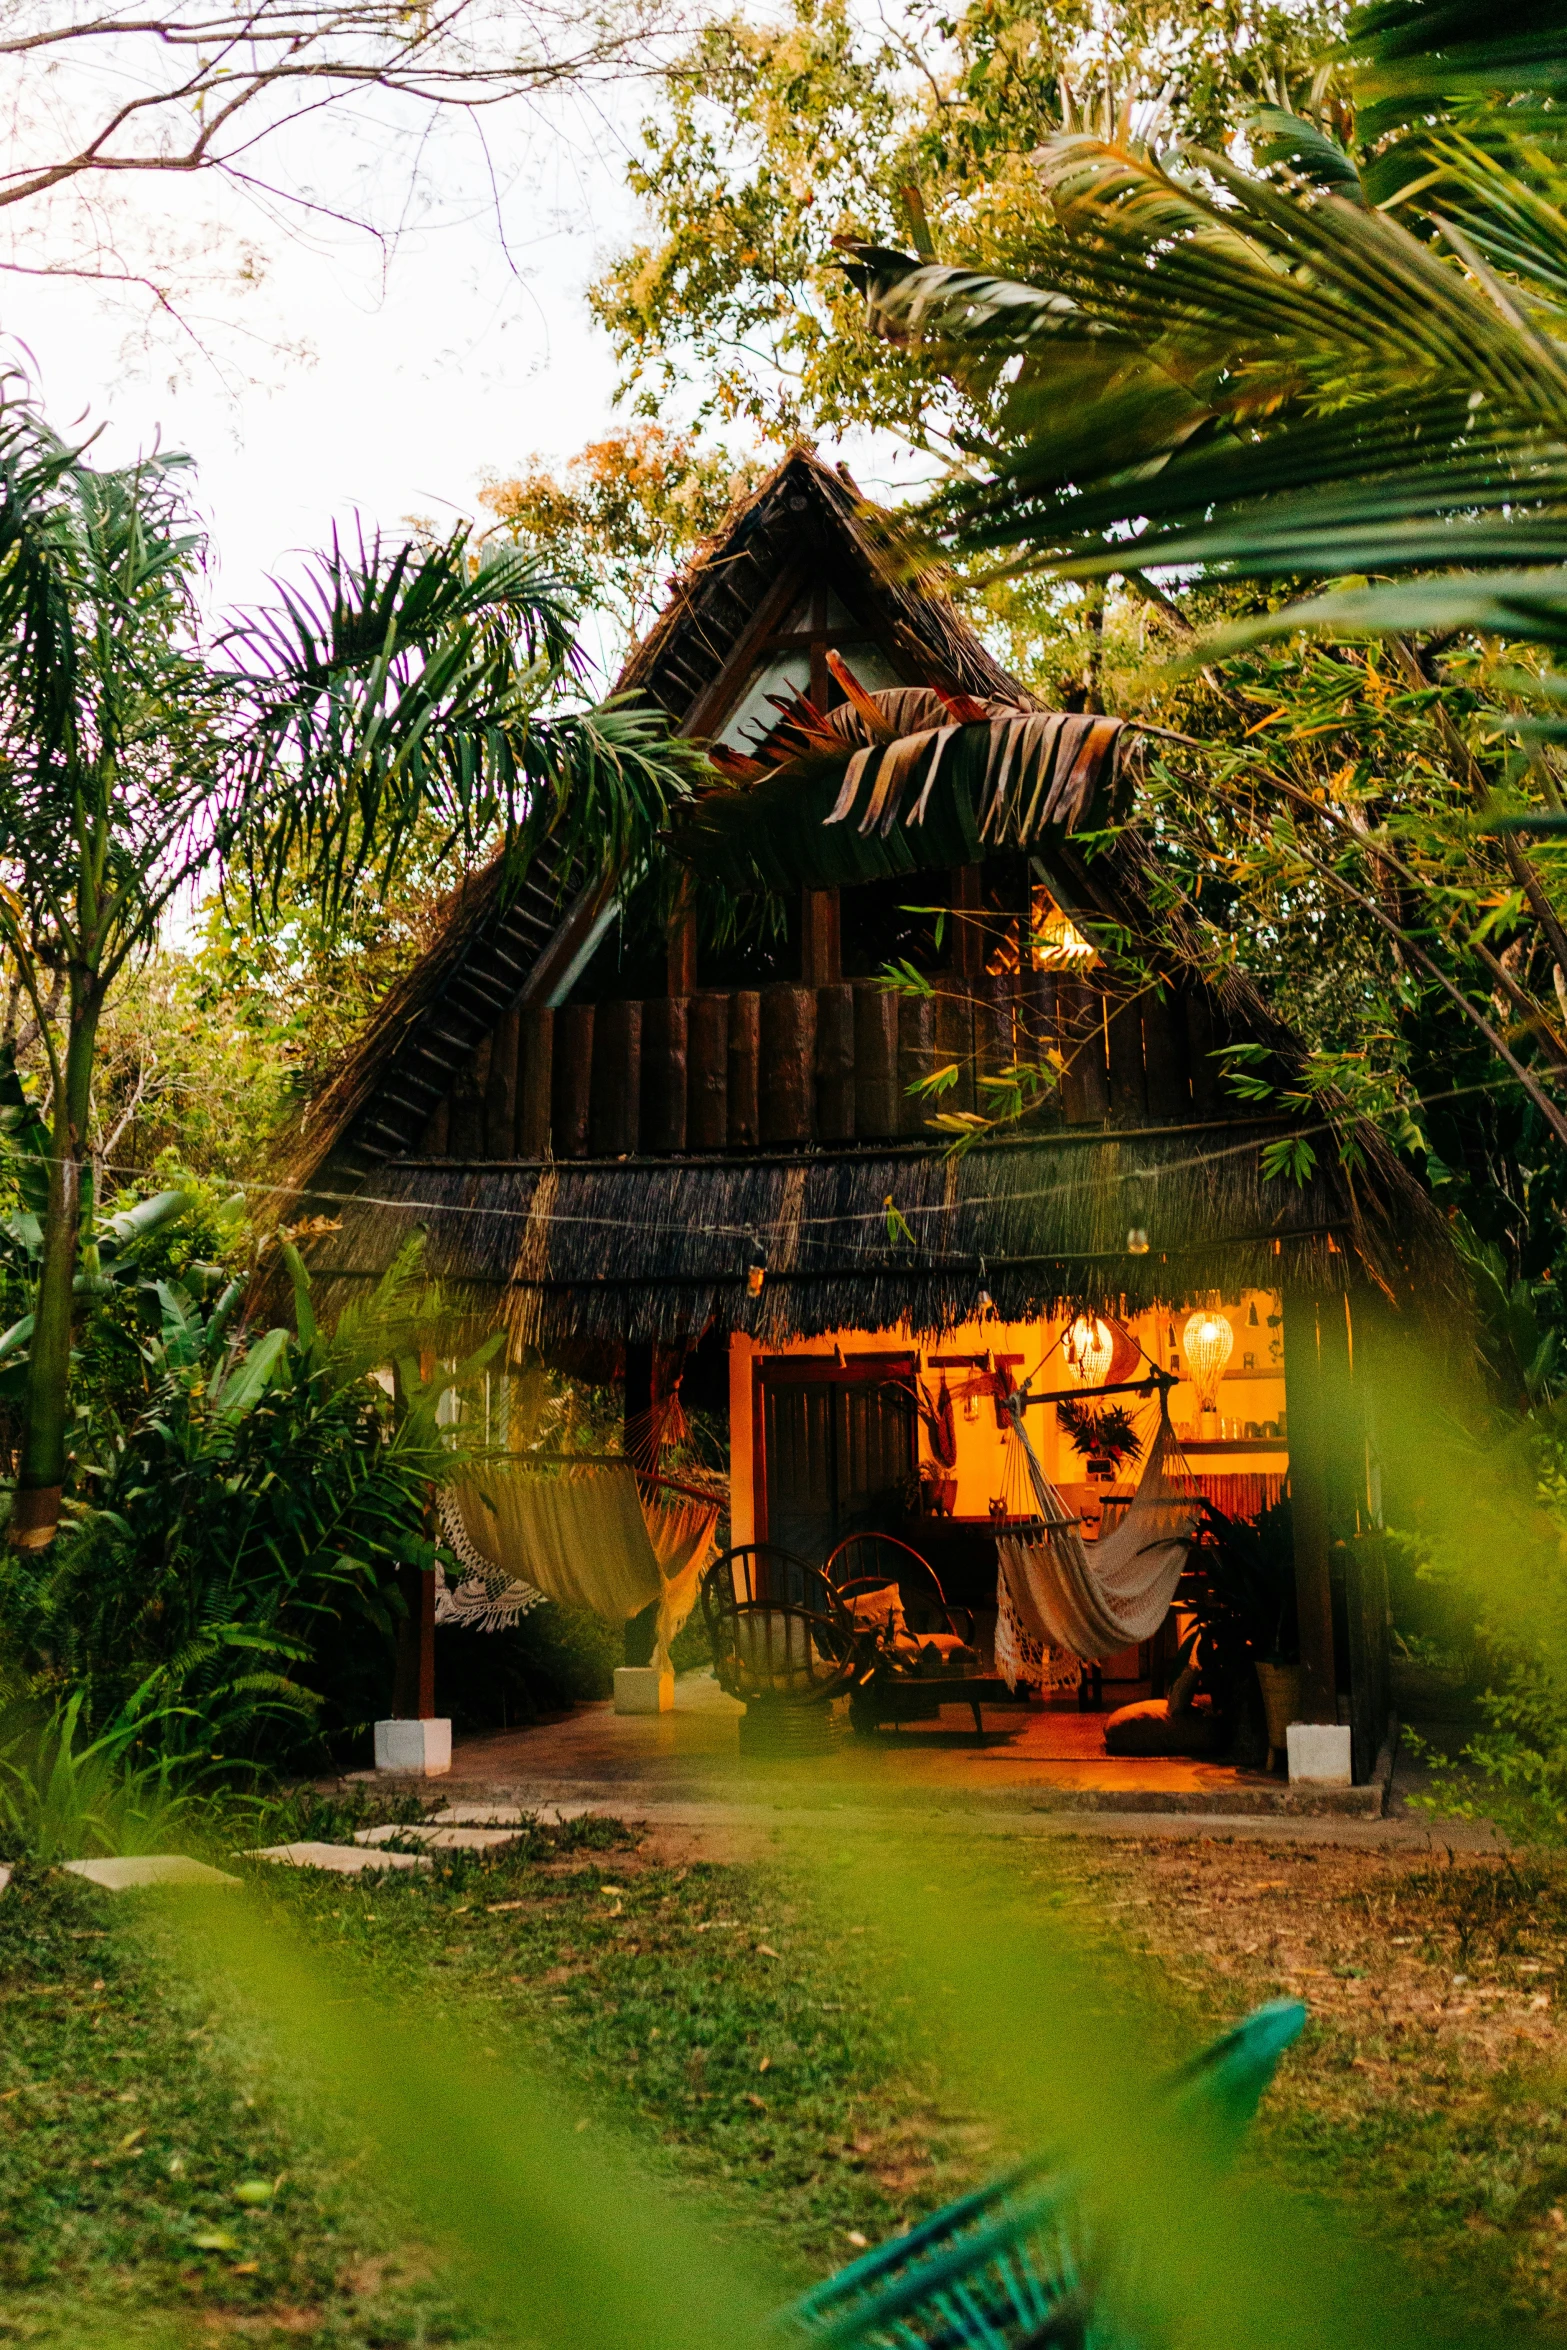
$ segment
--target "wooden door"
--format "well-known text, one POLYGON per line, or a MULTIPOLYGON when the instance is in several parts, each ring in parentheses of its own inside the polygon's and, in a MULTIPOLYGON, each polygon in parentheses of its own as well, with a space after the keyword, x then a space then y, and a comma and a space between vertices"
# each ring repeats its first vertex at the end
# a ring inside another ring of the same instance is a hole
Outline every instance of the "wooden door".
POLYGON ((907 1387, 895 1382, 910 1377, 912 1365, 883 1358, 839 1368, 812 1357, 773 1360, 760 1366, 758 1405, 759 1462, 757 1523, 759 1535, 818 1565, 842 1538, 860 1531, 897 1531, 907 1510, 907 1489, 916 1467, 914 1411, 907 1387))

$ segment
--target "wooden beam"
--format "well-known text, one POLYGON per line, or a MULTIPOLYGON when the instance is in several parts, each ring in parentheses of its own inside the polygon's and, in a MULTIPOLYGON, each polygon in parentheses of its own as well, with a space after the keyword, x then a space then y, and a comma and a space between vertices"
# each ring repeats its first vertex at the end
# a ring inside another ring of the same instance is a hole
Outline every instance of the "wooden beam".
POLYGON ((755 990, 740 990, 729 997, 728 1046, 728 1144, 731 1149, 753 1149, 758 1144, 760 1132, 760 994, 755 990))
POLYGON ((847 983, 818 987, 816 995, 816 1138, 825 1143, 846 1143, 855 1140, 855 990, 847 983))
POLYGON ((735 704, 772 631, 798 598, 805 575, 798 565, 781 572, 760 602, 750 623, 735 640, 714 679, 693 699, 681 723, 680 732, 694 740, 708 740, 717 732, 735 704))

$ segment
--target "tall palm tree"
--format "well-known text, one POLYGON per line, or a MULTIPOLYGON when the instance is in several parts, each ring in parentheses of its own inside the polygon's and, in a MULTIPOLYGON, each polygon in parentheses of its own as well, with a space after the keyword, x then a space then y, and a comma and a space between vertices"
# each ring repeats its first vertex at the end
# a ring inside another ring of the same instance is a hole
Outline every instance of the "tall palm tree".
POLYGON ((73 1290, 94 1238, 87 1139, 98 1028, 109 990, 130 961, 151 946, 170 901, 204 868, 225 864, 263 894, 289 876, 334 911, 367 879, 387 890, 433 817, 453 846, 472 851, 501 836, 515 876, 548 834, 560 844, 562 867, 595 871, 634 860, 703 767, 654 710, 580 701, 569 591, 520 550, 476 551, 461 528, 439 545, 334 544, 278 602, 206 638, 195 599, 203 547, 182 488, 186 461, 168 456, 102 472, 58 440, 14 378, 0 407, 0 941, 32 1006, 50 1079, 48 1187, 10 1542, 33 1548, 53 1539, 64 1481, 73 1290))

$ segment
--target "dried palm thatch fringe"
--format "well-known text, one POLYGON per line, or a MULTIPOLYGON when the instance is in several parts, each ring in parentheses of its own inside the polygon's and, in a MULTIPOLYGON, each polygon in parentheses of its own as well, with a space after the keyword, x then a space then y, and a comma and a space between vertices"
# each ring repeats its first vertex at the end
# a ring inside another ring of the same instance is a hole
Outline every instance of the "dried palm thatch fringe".
POLYGON ((1124 722, 1120 718, 1055 712, 1021 712, 1014 706, 991 704, 970 724, 953 723, 946 698, 905 693, 870 696, 901 729, 891 741, 871 731, 866 713, 854 706, 832 713, 830 722, 851 741, 857 732, 861 742, 847 764, 838 798, 824 820, 829 826, 857 817, 860 834, 889 834, 900 820, 907 826, 924 825, 945 750, 954 742, 985 747, 984 765, 974 789, 974 811, 979 840, 991 849, 1032 845, 1046 829, 1080 830, 1103 795, 1113 794, 1124 722), (941 718, 926 710, 891 710, 896 703, 932 703, 941 718))
POLYGON ((839 886, 981 859, 992 852, 1104 827, 1117 816, 1123 719, 1023 709, 1016 701, 955 696, 934 689, 898 688, 871 694, 856 686, 850 702, 826 714, 799 694, 777 704, 783 714, 758 760, 728 763, 747 772, 738 787, 705 793, 673 828, 674 850, 706 881, 742 891, 754 887, 839 886))
POLYGON ((1435 1306, 1450 1294, 1451 1258, 1440 1217, 1373 1138, 1353 1180, 1332 1160, 1301 1185, 1264 1176, 1261 1152, 1285 1128, 1266 1121, 1136 1135, 1052 1136, 977 1148, 960 1159, 932 1150, 811 1154, 791 1159, 580 1162, 476 1168, 405 1160, 378 1171, 362 1199, 344 1208, 342 1229, 311 1244, 322 1310, 335 1312, 422 1226, 429 1272, 448 1296, 455 1336, 507 1325, 516 1344, 694 1340, 707 1328, 744 1331, 765 1344, 842 1329, 946 1331, 975 1318, 983 1289, 1006 1321, 1051 1316, 1066 1306, 1176 1306, 1199 1291, 1296 1283, 1329 1291, 1366 1284, 1435 1306), (1125 1253, 1131 1187, 1152 1241, 1147 1256, 1125 1253), (760 1296, 749 1295, 746 1273, 753 1237, 768 1265, 760 1296))

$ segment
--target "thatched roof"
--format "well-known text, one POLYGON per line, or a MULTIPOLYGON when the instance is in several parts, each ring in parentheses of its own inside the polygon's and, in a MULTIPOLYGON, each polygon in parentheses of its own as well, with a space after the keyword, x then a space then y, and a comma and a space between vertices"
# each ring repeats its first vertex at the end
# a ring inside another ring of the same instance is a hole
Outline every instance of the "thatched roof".
MULTIPOLYGON (((771 596, 814 567, 843 588, 916 681, 938 677, 951 690, 1027 706, 1027 695, 991 657, 937 586, 910 586, 891 526, 878 522, 845 471, 831 469, 803 446, 791 451, 698 552, 675 584, 666 611, 616 679, 616 691, 640 691, 689 730, 728 662, 745 659, 745 634, 771 596)), ((434 942, 367 1025, 331 1081, 290 1133, 277 1171, 285 1214, 316 1188, 342 1193, 387 1158, 416 1148, 431 1113, 499 1016, 520 1001, 545 1001, 572 960, 572 946, 590 931, 595 904, 572 898, 544 853, 518 895, 502 901, 499 861, 457 887, 440 912, 434 942)))
POLYGON ((1400 1295, 1429 1277, 1442 1256, 1441 1224, 1375 1137, 1352 1185, 1330 1151, 1306 1184, 1264 1178, 1261 1153, 1288 1125, 1257 1120, 1114 1135, 1083 1129, 977 1146, 958 1159, 920 1146, 724 1159, 490 1165, 405 1160, 383 1167, 317 1251, 316 1280, 329 1310, 360 1291, 415 1231, 426 1234, 426 1261, 466 1335, 506 1325, 516 1345, 625 1340, 692 1344, 706 1329, 746 1331, 762 1342, 908 1324, 932 1335, 974 1318, 983 1288, 1006 1321, 1094 1304, 1113 1310, 1180 1303, 1203 1289, 1298 1283, 1325 1291, 1373 1280, 1400 1295), (748 1295, 746 1266, 758 1252, 767 1269, 760 1296, 748 1295), (1129 1225, 1147 1228, 1149 1252, 1128 1254, 1129 1225))
POLYGON ((917 568, 890 518, 871 507, 843 467, 829 468, 807 446, 795 446, 696 555, 675 584, 665 611, 623 670, 618 687, 645 692, 687 727, 769 596, 801 565, 823 565, 866 617, 885 627, 891 652, 901 656, 910 683, 939 682, 952 690, 1026 703, 1028 698, 964 622, 931 571, 917 568))

